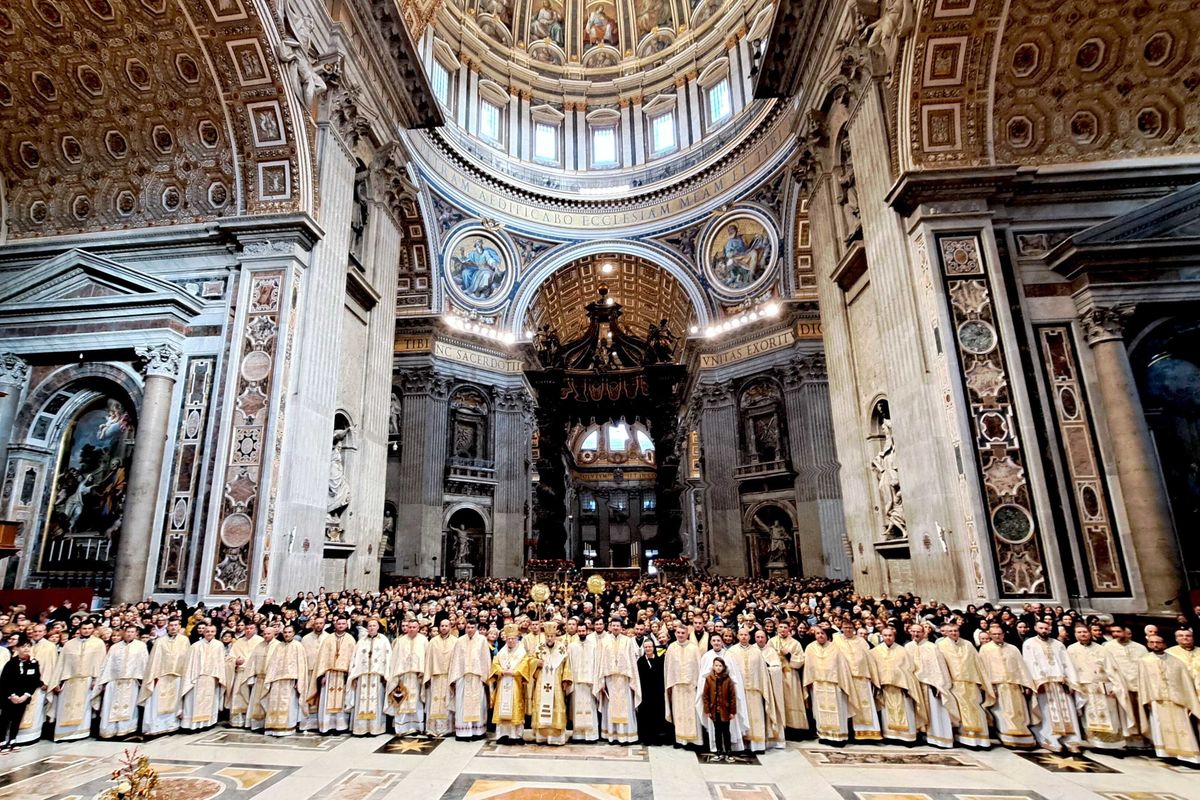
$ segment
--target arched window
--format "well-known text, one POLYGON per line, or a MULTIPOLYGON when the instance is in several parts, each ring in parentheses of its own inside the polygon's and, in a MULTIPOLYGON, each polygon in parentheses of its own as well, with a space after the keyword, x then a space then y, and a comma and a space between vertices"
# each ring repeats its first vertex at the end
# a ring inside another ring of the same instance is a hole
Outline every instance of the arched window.
POLYGON ((597 451, 599 446, 599 429, 596 429, 587 434, 580 445, 580 449, 583 451, 597 451))
POLYGON ((628 429, 624 423, 614 425, 609 425, 607 433, 608 444, 610 452, 619 452, 625 450, 629 437, 628 429))

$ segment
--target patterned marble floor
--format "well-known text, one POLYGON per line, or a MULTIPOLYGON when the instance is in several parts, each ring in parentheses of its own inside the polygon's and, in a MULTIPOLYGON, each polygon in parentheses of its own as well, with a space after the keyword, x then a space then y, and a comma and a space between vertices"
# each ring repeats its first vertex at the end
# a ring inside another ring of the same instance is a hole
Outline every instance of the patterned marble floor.
POLYGON ((710 764, 688 751, 659 747, 574 746, 551 748, 433 740, 304 736, 278 740, 244 732, 219 729, 196 735, 164 737, 142 745, 88 741, 57 745, 43 743, 0 758, 0 800, 93 800, 108 784, 108 777, 125 747, 139 747, 158 768, 163 800, 379 800, 795 800, 1200 800, 1200 772, 1140 757, 1059 757, 1044 753, 941 751, 924 748, 852 747, 837 749, 801 742, 742 764, 710 764))

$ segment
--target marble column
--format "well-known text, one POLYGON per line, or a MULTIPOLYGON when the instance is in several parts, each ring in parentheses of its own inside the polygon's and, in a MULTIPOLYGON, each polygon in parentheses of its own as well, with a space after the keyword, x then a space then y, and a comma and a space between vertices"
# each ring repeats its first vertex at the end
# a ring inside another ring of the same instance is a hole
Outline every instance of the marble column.
POLYGON ((737 439, 738 421, 731 381, 702 386, 703 409, 700 416, 703 472, 706 488, 709 567, 716 573, 735 576, 745 576, 747 567, 746 550, 742 528, 740 502, 735 472, 737 464, 737 439))
POLYGON ((397 533, 395 551, 395 567, 397 574, 428 576, 444 573, 445 567, 441 544, 443 530, 442 509, 447 442, 448 396, 451 380, 429 368, 417 368, 401 372, 399 378, 403 392, 402 447, 400 462, 400 477, 397 495, 397 533))
POLYGON ((7 461, 7 454, 15 418, 22 401, 30 371, 28 363, 14 353, 2 353, 0 357, 0 393, 4 393, 0 398, 0 480, 2 480, 7 461))
POLYGON ((497 387, 494 391, 494 456, 496 484, 493 500, 492 531, 492 563, 486 566, 488 574, 498 577, 520 577, 523 573, 526 526, 526 510, 529 498, 532 419, 532 400, 524 390, 497 387))
POLYGON ((1124 326, 1133 311, 1133 306, 1097 307, 1083 313, 1080 318, 1086 340, 1091 349, 1108 430, 1109 450, 1114 455, 1123 501, 1144 586, 1148 611, 1178 610, 1178 605, 1167 606, 1181 594, 1182 568, 1167 493, 1163 483, 1157 454, 1145 416, 1123 338, 1124 326))
POLYGON ((118 546, 112 597, 114 603, 136 602, 146 596, 148 564, 157 515, 158 498, 171 412, 171 399, 183 356, 181 351, 171 343, 136 347, 135 352, 145 363, 145 384, 127 485, 122 524, 118 546))
POLYGON ((361 422, 356 486, 360 494, 359 513, 349 520, 351 541, 357 544, 347 579, 350 587, 373 591, 379 587, 379 565, 384 545, 382 540, 395 325, 397 258, 402 239, 400 208, 407 182, 404 176, 405 159, 398 145, 379 152, 370 166, 367 199, 369 209, 361 252, 369 283, 380 297, 369 312, 362 378, 361 422))

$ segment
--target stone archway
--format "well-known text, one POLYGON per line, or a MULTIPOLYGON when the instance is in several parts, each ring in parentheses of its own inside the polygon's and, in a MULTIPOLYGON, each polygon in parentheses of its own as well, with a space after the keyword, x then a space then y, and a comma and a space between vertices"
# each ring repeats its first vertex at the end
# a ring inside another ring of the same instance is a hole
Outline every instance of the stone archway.
POLYGON ((449 577, 479 577, 490 573, 490 536, 487 516, 483 509, 467 504, 460 504, 449 509, 446 518, 442 549, 443 574, 449 577))

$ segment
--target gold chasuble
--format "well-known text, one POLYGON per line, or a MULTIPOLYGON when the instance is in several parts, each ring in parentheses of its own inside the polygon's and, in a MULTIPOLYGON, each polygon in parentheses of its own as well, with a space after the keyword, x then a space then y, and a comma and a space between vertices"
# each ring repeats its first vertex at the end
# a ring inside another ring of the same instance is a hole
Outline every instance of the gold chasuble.
POLYGON ((799 641, 790 636, 786 638, 775 636, 767 643, 779 656, 782 671, 783 699, 785 714, 785 724, 787 728, 805 730, 809 727, 806 710, 806 700, 802 675, 802 669, 804 665, 804 650, 799 641))
POLYGON ((326 714, 339 714, 346 710, 346 700, 347 678, 351 668, 356 645, 355 639, 346 633, 340 634, 334 633, 321 641, 318 649, 316 666, 311 672, 308 695, 308 704, 313 707, 317 706, 321 689, 320 680, 325 677, 324 689, 326 696, 326 714))
POLYGON ((568 737, 566 695, 571 686, 573 678, 568 652, 568 644, 558 640, 552 649, 545 645, 541 653, 526 657, 520 668, 530 690, 531 703, 529 708, 536 742, 560 745, 566 743, 568 737))
POLYGON ((898 644, 881 643, 869 651, 880 692, 878 705, 884 713, 883 737, 909 742, 916 741, 916 732, 927 725, 928 720, 922 688, 916 677, 916 671, 908 650, 898 644))
POLYGON ((93 636, 86 639, 79 638, 71 639, 63 648, 57 661, 55 676, 47 685, 60 687, 56 730, 78 726, 91 718, 92 689, 95 680, 100 674, 106 654, 105 644, 99 639, 93 636))
POLYGON ((1027 747, 1036 746, 1036 740, 1030 730, 1030 726, 1040 721, 1040 714, 1036 703, 1031 706, 1026 695, 1036 693, 1036 687, 1021 653, 1015 646, 1006 643, 999 645, 989 641, 981 647, 978 655, 986 679, 995 692, 995 702, 991 710, 1001 742, 1008 746, 1027 747))
POLYGON ((215 715, 219 709, 221 682, 227 678, 224 647, 219 641, 202 639, 191 645, 182 685, 181 696, 186 702, 191 694, 191 716, 189 720, 185 711, 184 727, 196 729, 207 727, 218 722, 215 715))
POLYGON ((1075 701, 1083 700, 1082 723, 1089 746, 1101 749, 1118 749, 1125 746, 1126 736, 1136 733, 1135 718, 1122 672, 1111 651, 1094 642, 1086 646, 1077 641, 1065 649, 1074 666, 1077 683, 1075 701))
POLYGON ((849 666, 841 649, 833 644, 812 642, 805 648, 804 686, 809 690, 814 718, 819 738, 831 741, 846 741, 848 737, 847 717, 857 712, 858 694, 853 684, 849 666))
POLYGON ((393 716, 412 715, 418 712, 424 683, 427 658, 428 640, 424 635, 418 633, 412 636, 405 634, 396 638, 392 644, 390 664, 390 675, 386 684, 387 712, 393 716), (403 686, 400 699, 396 698, 396 688, 403 686))
POLYGON ((424 671, 424 682, 428 684, 427 730, 432 734, 439 735, 448 732, 451 728, 449 723, 452 706, 451 687, 449 675, 456 637, 439 635, 431 639, 426 650, 426 659, 424 671))
POLYGON ((991 684, 985 677, 978 653, 973 645, 962 639, 954 640, 944 637, 935 643, 944 658, 951 683, 950 689, 959 718, 954 722, 957 743, 977 747, 990 747, 990 737, 985 709, 993 705, 995 698, 991 684))
POLYGON ((308 689, 307 653, 302 641, 295 639, 289 643, 277 639, 267 656, 259 712, 265 719, 265 730, 270 733, 294 730, 298 725, 300 717, 307 713, 307 708, 303 701, 308 689), (293 707, 298 709, 296 719, 291 718, 293 707))
POLYGON ((1200 720, 1200 702, 1190 673, 1182 660, 1170 655, 1150 653, 1139 660, 1139 701, 1148 709, 1149 735, 1153 741, 1156 753, 1161 758, 1173 758, 1200 765, 1200 753, 1195 732, 1195 720, 1200 720))
POLYGON ((522 665, 526 657, 524 649, 519 644, 515 647, 504 646, 492 660, 487 681, 491 690, 492 708, 492 723, 524 726, 527 671, 522 671, 522 665))

